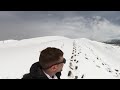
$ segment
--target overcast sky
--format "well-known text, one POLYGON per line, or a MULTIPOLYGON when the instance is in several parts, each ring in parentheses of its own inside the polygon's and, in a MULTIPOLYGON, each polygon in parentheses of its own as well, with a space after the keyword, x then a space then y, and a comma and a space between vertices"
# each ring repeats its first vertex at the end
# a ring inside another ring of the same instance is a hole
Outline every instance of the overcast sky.
POLYGON ((70 38, 88 38, 96 40, 106 40, 114 38, 119 38, 120 36, 120 12, 118 11, 0 11, 0 40, 17 39, 17 40, 31 38, 46 36, 56 36, 56 35, 60 36, 64 36, 70 38))

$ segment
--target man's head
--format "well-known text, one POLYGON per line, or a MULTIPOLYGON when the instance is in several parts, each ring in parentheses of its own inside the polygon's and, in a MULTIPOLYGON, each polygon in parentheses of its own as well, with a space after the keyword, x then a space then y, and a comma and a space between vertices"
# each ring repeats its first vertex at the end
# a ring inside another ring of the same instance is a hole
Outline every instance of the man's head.
POLYGON ((41 51, 40 57, 39 58, 39 62, 42 68, 42 69, 52 71, 50 72, 56 73, 62 71, 63 66, 65 62, 65 58, 64 60, 63 55, 64 54, 60 49, 52 47, 49 47, 41 51))

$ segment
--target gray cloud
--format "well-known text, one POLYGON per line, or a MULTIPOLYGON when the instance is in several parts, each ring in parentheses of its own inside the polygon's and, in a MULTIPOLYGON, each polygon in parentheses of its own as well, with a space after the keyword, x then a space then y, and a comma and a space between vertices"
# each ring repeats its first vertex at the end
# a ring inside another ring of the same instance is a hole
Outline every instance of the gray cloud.
POLYGON ((21 39, 37 37, 45 36, 58 35, 65 36, 71 38, 88 38, 96 40, 107 40, 113 38, 117 38, 120 34, 119 19, 120 21, 120 12, 116 11, 74 11, 0 11, 0 40, 15 39, 21 39), (101 17, 96 17, 99 16, 101 17))

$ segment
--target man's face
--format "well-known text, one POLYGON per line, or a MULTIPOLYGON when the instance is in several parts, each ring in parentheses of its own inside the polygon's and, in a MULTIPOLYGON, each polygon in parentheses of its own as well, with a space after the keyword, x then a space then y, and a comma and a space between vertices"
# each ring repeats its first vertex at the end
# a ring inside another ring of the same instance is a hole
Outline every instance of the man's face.
POLYGON ((56 72, 61 72, 63 68, 63 67, 66 62, 65 57, 64 59, 62 55, 59 59, 59 61, 54 65, 50 68, 51 72, 58 73, 56 72))

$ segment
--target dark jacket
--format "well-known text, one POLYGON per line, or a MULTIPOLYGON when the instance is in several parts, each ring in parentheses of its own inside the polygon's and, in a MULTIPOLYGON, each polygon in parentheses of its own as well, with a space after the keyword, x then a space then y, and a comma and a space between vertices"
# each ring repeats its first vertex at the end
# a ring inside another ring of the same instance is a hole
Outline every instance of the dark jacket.
MULTIPOLYGON (((44 73, 40 67, 39 62, 37 62, 33 64, 30 69, 30 73, 24 74, 22 78, 23 79, 49 79, 44 73)), ((56 73, 57 78, 60 79, 61 73, 62 72, 57 72, 59 73, 56 73)))

